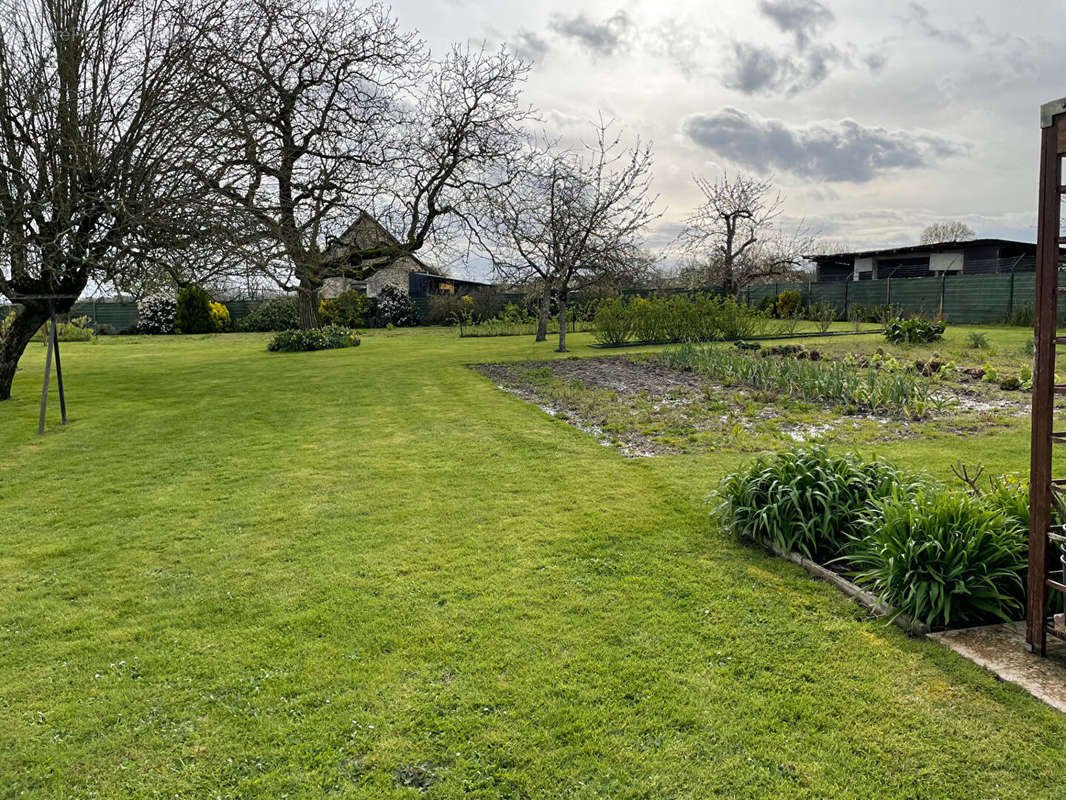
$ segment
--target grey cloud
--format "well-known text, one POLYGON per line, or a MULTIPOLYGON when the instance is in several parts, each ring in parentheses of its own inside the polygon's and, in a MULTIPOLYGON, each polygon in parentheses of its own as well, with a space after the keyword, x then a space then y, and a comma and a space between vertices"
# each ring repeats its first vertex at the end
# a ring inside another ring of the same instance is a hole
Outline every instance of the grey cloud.
POLYGON ((549 51, 550 46, 546 39, 534 32, 523 29, 516 34, 511 45, 513 51, 522 61, 542 62, 549 51))
POLYGON ((863 58, 863 61, 869 69, 871 73, 876 74, 880 73, 883 69, 887 62, 887 56, 883 53, 875 52, 867 55, 863 58))
POLYGON ((555 33, 575 41, 595 55, 610 56, 628 49, 634 25, 626 11, 620 10, 604 21, 593 21, 583 11, 574 16, 554 15, 549 26, 555 33))
POLYGON ((803 50, 819 32, 834 21, 834 15, 825 5, 817 0, 759 0, 759 10, 774 22, 781 31, 793 35, 798 49, 803 50))
POLYGON ((682 121, 682 131, 691 141, 744 167, 763 173, 778 169, 802 177, 830 181, 867 182, 883 171, 899 169, 917 169, 931 165, 940 159, 965 153, 968 147, 936 134, 868 127, 847 118, 835 123, 790 126, 779 120, 756 118, 738 109, 727 107, 717 112, 693 114, 682 121))
POLYGON ((786 91, 790 95, 815 87, 826 79, 834 65, 848 62, 848 57, 833 45, 820 45, 809 49, 803 56, 796 58, 786 54, 778 54, 770 49, 747 43, 735 43, 734 48, 735 59, 731 71, 724 79, 725 86, 749 94, 786 91))
POLYGON ((952 28, 942 28, 933 23, 930 19, 930 12, 926 7, 917 2, 909 2, 908 7, 908 16, 905 18, 907 22, 915 27, 927 37, 948 43, 968 48, 972 45, 970 39, 961 32, 958 27, 952 28))

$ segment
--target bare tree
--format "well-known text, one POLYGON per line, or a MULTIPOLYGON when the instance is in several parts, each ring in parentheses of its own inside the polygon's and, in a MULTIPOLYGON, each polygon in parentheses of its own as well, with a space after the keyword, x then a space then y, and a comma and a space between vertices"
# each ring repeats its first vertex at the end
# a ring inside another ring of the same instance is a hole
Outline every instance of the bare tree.
POLYGON ((432 62, 418 37, 401 31, 385 7, 313 0, 221 0, 227 22, 211 29, 198 60, 206 89, 204 97, 217 137, 210 147, 214 162, 197 170, 222 207, 247 219, 237 250, 284 289, 299 292, 301 326, 317 325, 317 294, 326 279, 337 277, 363 278, 374 269, 423 247, 447 223, 461 223, 467 195, 491 181, 495 161, 512 156, 525 111, 519 106, 519 88, 527 69, 504 51, 494 54, 455 48, 440 62, 432 62), (343 236, 364 210, 387 224, 395 238, 357 246, 343 236))
POLYGON ((195 202, 196 188, 175 165, 187 161, 198 131, 188 60, 194 34, 205 21, 189 12, 184 26, 157 0, 0 0, 0 292, 21 308, 0 346, 0 400, 8 398, 17 364, 29 341, 48 317, 50 308, 64 314, 92 280, 100 285, 136 271, 190 240, 178 210, 195 202))
POLYGON ((686 220, 679 238, 684 275, 705 285, 716 284, 729 296, 751 284, 791 274, 800 267, 813 239, 803 224, 791 231, 784 231, 778 224, 784 201, 771 181, 739 174, 734 177, 724 174, 714 181, 699 177, 693 178, 705 201, 686 220))
POLYGON ((650 147, 637 142, 631 150, 623 145, 621 135, 611 133, 609 123, 599 122, 595 143, 576 153, 549 146, 531 151, 522 170, 504 189, 487 194, 479 238, 499 277, 513 285, 538 282, 543 286, 541 320, 537 340, 545 339, 547 310, 552 299, 556 300, 559 326, 558 352, 566 352, 567 305, 569 294, 648 269, 647 255, 641 248, 641 232, 658 215, 654 208, 658 199, 650 194, 652 155, 650 147))
POLYGON ((922 231, 920 239, 920 245, 974 240, 977 236, 975 231, 963 222, 957 221, 940 222, 931 224, 922 231))

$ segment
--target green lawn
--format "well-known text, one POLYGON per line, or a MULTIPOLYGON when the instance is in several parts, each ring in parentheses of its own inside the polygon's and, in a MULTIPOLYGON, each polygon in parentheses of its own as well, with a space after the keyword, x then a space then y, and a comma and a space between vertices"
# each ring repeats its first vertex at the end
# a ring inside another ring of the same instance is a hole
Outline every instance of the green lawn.
MULTIPOLYGON (((1060 796, 1066 777, 1066 718, 932 642, 909 639, 788 563, 738 543, 708 522, 705 493, 743 455, 723 452, 628 460, 466 369, 467 363, 550 358, 553 345, 520 338, 458 340, 450 330, 371 332, 357 349, 303 354, 268 354, 263 336, 108 338, 63 350, 72 425, 35 436, 43 353, 34 345, 0 418, 0 796, 45 798, 416 797, 587 798, 1049 798, 1060 796)), ((946 476, 958 456, 999 471, 1027 469, 1027 434, 1016 425, 993 435, 896 441, 879 452, 946 476)), ((1028 333, 991 331, 1000 350, 1019 349, 1028 333)), ((592 355, 589 333, 570 336, 575 355, 592 355)))

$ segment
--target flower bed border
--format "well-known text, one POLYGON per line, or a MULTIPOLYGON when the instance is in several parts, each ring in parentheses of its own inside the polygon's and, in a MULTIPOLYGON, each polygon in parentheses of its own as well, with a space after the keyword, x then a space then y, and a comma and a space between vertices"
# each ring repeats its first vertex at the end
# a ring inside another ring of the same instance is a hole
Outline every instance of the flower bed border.
POLYGON ((795 552, 786 552, 770 542, 765 541, 761 544, 775 555, 799 565, 814 577, 832 584, 857 603, 870 611, 875 617, 886 618, 910 635, 919 636, 927 635, 930 631, 929 626, 913 620, 874 594, 853 583, 841 575, 795 552))

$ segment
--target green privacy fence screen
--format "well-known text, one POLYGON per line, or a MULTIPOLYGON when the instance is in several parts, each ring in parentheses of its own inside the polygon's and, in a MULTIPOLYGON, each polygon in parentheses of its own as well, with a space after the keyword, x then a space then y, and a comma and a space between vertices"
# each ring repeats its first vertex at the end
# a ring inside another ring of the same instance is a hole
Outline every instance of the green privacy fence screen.
MULTIPOLYGON (((1013 274, 1009 273, 839 282, 797 282, 754 285, 741 291, 737 297, 740 301, 756 306, 766 298, 775 298, 784 290, 799 291, 805 304, 828 304, 836 308, 840 318, 846 318, 858 305, 868 310, 877 306, 892 305, 900 307, 905 314, 943 315, 950 322, 961 324, 987 324, 1007 321, 1018 312, 1032 309, 1035 296, 1035 275, 1031 271, 1013 274)), ((69 316, 87 316, 113 334, 130 330, 137 322, 136 303, 85 300, 76 303, 69 316)), ((250 313, 257 301, 238 300, 225 302, 234 321, 250 313)), ((623 296, 651 296, 664 291, 649 289, 623 290, 623 296)), ((429 304, 428 298, 413 298, 419 318, 424 316, 429 304)), ((1066 302, 1060 305, 1060 319, 1066 322, 1066 302)), ((5 316, 12 307, 0 305, 0 317, 5 316)), ((518 303, 522 295, 508 294, 507 299, 518 303)), ((686 293, 691 290, 669 289, 665 293, 686 293)), ((720 293, 714 289, 707 289, 711 293, 720 293)))
MULTIPOLYGON (((68 318, 87 317, 93 320, 96 329, 112 333, 124 333, 133 328, 137 321, 137 305, 131 302, 99 301, 90 299, 76 302, 70 312, 64 316, 68 318)), ((248 315, 254 307, 256 301, 242 300, 224 302, 233 321, 248 315)), ((5 316, 15 307, 8 305, 0 305, 0 318, 5 316)))
MULTIPOLYGON (((767 284, 752 286, 740 292, 740 300, 756 306, 765 298, 777 296, 781 291, 792 290, 800 292, 805 304, 827 303, 837 309, 839 315, 844 319, 857 305, 867 309, 883 305, 899 306, 905 314, 943 315, 950 322, 961 324, 987 324, 1007 321, 1016 313, 1033 308, 1035 293, 1035 277, 1033 272, 1013 274, 968 275, 840 282, 810 282, 767 284)), ((1060 313, 1066 319, 1066 304, 1061 304, 1060 313)))

